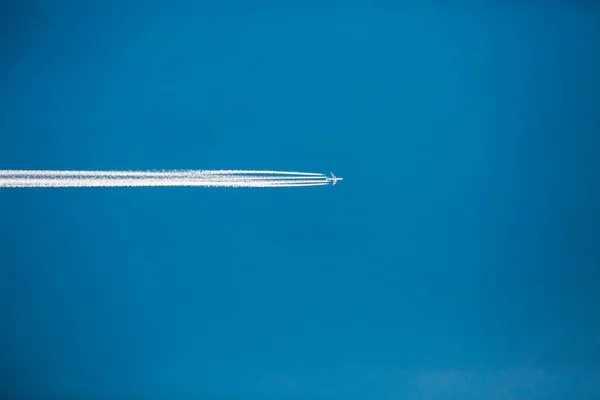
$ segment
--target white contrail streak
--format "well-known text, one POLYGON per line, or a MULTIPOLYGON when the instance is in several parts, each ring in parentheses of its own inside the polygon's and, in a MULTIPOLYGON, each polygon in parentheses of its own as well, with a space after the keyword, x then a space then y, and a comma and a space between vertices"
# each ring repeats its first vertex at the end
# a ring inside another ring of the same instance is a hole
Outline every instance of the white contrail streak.
POLYGON ((327 176, 317 173, 259 170, 177 170, 155 171, 64 171, 42 170, 0 170, 0 187, 142 187, 177 186, 232 187, 283 187, 320 186, 329 184, 330 180, 327 176))
POLYGON ((127 176, 174 175, 189 175, 194 174, 209 175, 285 175, 315 177, 323 177, 324 175, 320 173, 294 172, 282 171, 256 170, 167 170, 159 171, 155 170, 143 171, 139 171, 83 170, 79 171, 43 170, 0 170, 0 174, 36 176, 46 176, 50 177, 79 175, 90 176, 127 176))

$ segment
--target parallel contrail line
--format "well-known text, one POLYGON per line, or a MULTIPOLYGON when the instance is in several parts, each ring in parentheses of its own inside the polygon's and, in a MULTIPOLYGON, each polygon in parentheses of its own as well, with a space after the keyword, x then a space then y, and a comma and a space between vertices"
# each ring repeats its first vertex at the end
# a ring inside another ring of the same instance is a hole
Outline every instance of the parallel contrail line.
POLYGON ((279 182, 241 181, 215 181, 207 180, 203 181, 193 180, 185 180, 127 179, 100 179, 78 180, 52 179, 18 179, 13 180, 5 179, 0 179, 0 187, 148 187, 171 186, 224 187, 286 187, 317 186, 328 185, 328 182, 318 181, 283 181, 279 182))
POLYGON ((189 174, 212 175, 250 175, 254 174, 259 175, 287 175, 312 176, 324 176, 323 174, 317 173, 282 171, 256 170, 166 170, 162 171, 158 170, 138 171, 112 170, 20 170, 0 170, 0 176, 7 175, 29 175, 46 176, 75 175, 96 176, 103 175, 118 176, 129 175, 133 176, 166 175, 189 174))

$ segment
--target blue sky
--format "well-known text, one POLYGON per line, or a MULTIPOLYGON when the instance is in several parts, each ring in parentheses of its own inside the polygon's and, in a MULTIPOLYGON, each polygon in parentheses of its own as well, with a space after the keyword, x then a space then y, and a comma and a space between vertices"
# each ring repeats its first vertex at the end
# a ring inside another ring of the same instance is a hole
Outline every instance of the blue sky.
POLYGON ((541 398, 556 399, 599 398, 600 316, 600 213, 600 116, 600 8, 581 5, 433 5, 287 5, 230 3, 220 6, 153 1, 98 4, 64 1, 1 4, 0 169, 257 169, 334 172, 345 180, 334 187, 275 189, 169 188, 82 189, 3 189, 0 197, 0 295, 0 388, 5 394, 69 396, 186 396, 268 398, 541 398))

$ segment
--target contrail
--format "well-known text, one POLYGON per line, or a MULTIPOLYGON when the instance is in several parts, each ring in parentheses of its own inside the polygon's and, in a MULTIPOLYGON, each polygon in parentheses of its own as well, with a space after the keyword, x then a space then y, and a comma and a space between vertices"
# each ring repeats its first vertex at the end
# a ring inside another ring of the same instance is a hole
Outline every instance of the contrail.
POLYGON ((36 176, 47 176, 51 177, 80 175, 91 176, 135 176, 166 175, 194 174, 207 175, 285 175, 323 177, 324 175, 320 173, 294 172, 282 171, 256 170, 165 170, 159 171, 155 170, 141 171, 89 170, 74 171, 46 170, 0 170, 0 174, 36 176))
POLYGON ((89 171, 29 170, 0 170, 0 187, 147 187, 170 186, 236 187, 285 187, 318 186, 330 184, 332 180, 323 174, 317 173, 259 170, 176 170, 154 171, 89 171))

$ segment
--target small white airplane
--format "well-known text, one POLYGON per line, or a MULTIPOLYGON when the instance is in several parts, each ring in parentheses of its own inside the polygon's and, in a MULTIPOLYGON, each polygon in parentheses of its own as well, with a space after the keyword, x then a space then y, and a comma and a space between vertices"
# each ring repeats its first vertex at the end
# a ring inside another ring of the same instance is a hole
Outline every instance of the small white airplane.
POLYGON ((334 185, 339 181, 343 180, 343 178, 339 178, 337 177, 330 171, 331 176, 330 178, 326 178, 327 180, 327 182, 332 182, 333 186, 334 185))

